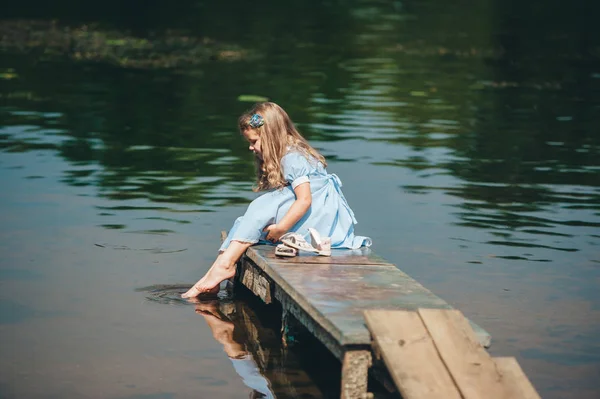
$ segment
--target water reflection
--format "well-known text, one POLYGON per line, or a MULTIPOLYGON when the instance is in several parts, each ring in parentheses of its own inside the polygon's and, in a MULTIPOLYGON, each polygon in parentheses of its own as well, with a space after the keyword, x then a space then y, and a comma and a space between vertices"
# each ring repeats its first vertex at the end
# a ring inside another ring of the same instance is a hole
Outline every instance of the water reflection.
MULTIPOLYGON (((333 162, 350 191, 356 186, 355 202, 363 205, 358 218, 381 237, 377 251, 403 260, 419 247, 441 254, 437 260, 416 255, 408 262, 439 276, 447 276, 440 263, 477 265, 459 274, 463 280, 487 267, 515 282, 524 271, 544 281, 547 297, 581 305, 581 309, 597 309, 600 303, 597 287, 600 214, 600 71, 597 14, 599 3, 576 1, 569 8, 557 1, 534 0, 526 2, 488 0, 464 6, 438 0, 389 2, 357 0, 346 2, 260 2, 250 22, 245 1, 222 3, 189 0, 175 8, 162 1, 138 3, 114 13, 112 1, 101 7, 67 5, 33 1, 12 4, 6 15, 12 18, 50 18, 77 28, 93 19, 99 26, 125 30, 142 37, 175 29, 196 37, 206 36, 248 49, 254 57, 227 61, 218 59, 189 67, 135 68, 100 62, 81 62, 40 52, 0 52, 0 168, 4 177, 8 171, 28 170, 7 183, 8 191, 34 197, 46 186, 61 188, 69 199, 87 197, 95 214, 92 224, 115 236, 93 243, 129 254, 190 253, 193 245, 123 245, 119 233, 141 234, 150 241, 192 230, 206 236, 232 222, 218 219, 219 226, 204 226, 205 220, 251 200, 252 157, 235 129, 236 116, 251 104, 238 101, 240 94, 263 95, 285 106, 304 134, 333 162), (403 205, 392 212, 377 205, 382 198, 392 198, 403 205), (396 245, 408 237, 425 237, 401 248, 396 245), (304 15, 300 18, 276 18, 272 16, 304 15), (564 276, 569 276, 570 290, 565 290, 564 276), (438 213, 422 212, 423 204, 438 213), (489 264, 488 259, 500 259, 504 262, 489 264)), ((594 336, 599 321, 560 319, 568 334, 594 336)), ((538 280, 523 288, 522 298, 544 297, 528 293, 543 284, 538 280)), ((559 348, 543 330, 543 349, 559 348)), ((10 197, 4 212, 21 211, 10 197)), ((483 294, 479 301, 487 309, 493 306, 483 294)), ((580 348, 564 348, 562 356, 580 348)))
POLYGON ((241 377, 243 381, 252 391, 251 398, 274 398, 270 383, 261 372, 252 354, 246 348, 239 336, 240 327, 236 328, 235 324, 221 311, 221 307, 219 301, 199 301, 195 306, 196 313, 203 316, 213 335, 214 339, 223 345, 223 349, 227 356, 231 361, 236 373, 241 377), (238 338, 234 339, 237 334, 238 338))
POLYGON ((223 345, 223 350, 232 363, 234 369, 243 381, 252 391, 252 396, 257 398, 286 397, 318 398, 339 396, 338 379, 331 377, 341 365, 332 356, 323 352, 324 348, 311 344, 302 346, 298 351, 284 347, 281 340, 279 319, 273 317, 273 310, 255 301, 225 300, 196 300, 194 306, 196 313, 202 316, 209 327, 216 341, 223 345), (328 368, 328 378, 322 378, 324 367, 328 368), (315 356, 318 356, 321 362, 314 363, 315 356))
POLYGON ((320 378, 323 369, 327 368, 329 377, 339 373, 340 363, 317 342, 307 341, 297 348, 292 348, 282 345, 280 310, 273 305, 265 305, 243 289, 234 293, 233 286, 226 282, 218 294, 199 298, 183 299, 180 295, 190 288, 190 284, 159 284, 135 289, 143 293, 149 302, 167 305, 192 306, 197 314, 202 316, 210 329, 214 339, 222 345, 225 355, 231 360, 233 368, 247 387, 251 389, 251 397, 261 398, 288 397, 318 398, 339 396, 338 378, 320 378), (318 356, 321 362, 315 364, 314 357, 318 356))

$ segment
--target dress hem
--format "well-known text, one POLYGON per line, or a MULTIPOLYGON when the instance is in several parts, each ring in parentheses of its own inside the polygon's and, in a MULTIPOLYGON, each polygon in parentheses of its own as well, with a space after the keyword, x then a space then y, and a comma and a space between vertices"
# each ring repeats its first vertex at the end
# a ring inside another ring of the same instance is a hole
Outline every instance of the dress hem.
POLYGON ((236 241, 247 244, 252 244, 252 245, 257 243, 261 240, 248 240, 236 239, 234 238, 230 240, 226 247, 221 247, 218 252, 220 254, 224 252, 230 244, 232 241, 236 241))

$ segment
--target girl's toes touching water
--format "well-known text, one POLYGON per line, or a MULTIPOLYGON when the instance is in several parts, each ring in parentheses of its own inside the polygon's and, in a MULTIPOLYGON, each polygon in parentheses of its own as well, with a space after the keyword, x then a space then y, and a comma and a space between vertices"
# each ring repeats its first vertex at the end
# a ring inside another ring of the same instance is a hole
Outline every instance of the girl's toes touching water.
POLYGON ((202 283, 198 282, 188 290, 188 291, 181 295, 182 298, 193 298, 197 297, 201 295, 215 295, 219 292, 220 288, 220 284, 208 289, 203 287, 202 283))
POLYGON ((192 288, 182 295, 182 298, 190 298, 205 294, 217 294, 219 291, 220 283, 225 280, 234 277, 236 272, 236 267, 234 262, 228 262, 223 259, 218 259, 209 270, 192 288))
POLYGON ((195 284, 194 288, 202 293, 206 292, 210 292, 216 288, 218 293, 219 284, 223 281, 230 278, 234 277, 236 270, 235 265, 230 266, 220 266, 213 268, 211 268, 199 283, 195 284))
POLYGON ((192 288, 182 295, 182 298, 191 298, 205 294, 214 294, 218 293, 220 283, 235 276, 236 270, 236 263, 245 251, 250 247, 251 243, 244 243, 237 241, 232 241, 227 249, 219 255, 211 267, 206 273, 192 288))

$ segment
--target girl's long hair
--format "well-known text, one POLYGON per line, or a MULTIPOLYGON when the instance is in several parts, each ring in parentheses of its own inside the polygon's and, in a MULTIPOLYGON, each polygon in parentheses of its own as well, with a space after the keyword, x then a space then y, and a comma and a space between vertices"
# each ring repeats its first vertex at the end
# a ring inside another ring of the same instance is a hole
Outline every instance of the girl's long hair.
POLYGON ((270 102, 256 103, 250 110, 240 116, 238 126, 241 132, 250 127, 249 122, 253 114, 259 114, 264 119, 264 123, 261 127, 255 128, 261 140, 262 160, 257 156, 255 160, 257 176, 257 184, 253 191, 259 191, 282 188, 288 184, 284 177, 281 164, 281 160, 287 152, 288 146, 304 154, 309 160, 313 159, 327 166, 325 158, 313 148, 303 136, 297 130, 287 113, 277 104, 270 102))

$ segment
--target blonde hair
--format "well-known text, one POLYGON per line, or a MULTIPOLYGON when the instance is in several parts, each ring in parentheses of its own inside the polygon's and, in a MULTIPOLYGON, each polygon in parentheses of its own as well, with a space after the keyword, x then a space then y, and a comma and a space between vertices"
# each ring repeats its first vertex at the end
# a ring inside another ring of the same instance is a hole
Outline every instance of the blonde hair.
POLYGON ((253 191, 261 191, 271 189, 281 188, 288 185, 284 177, 281 164, 281 160, 287 152, 289 146, 305 155, 310 161, 312 157, 326 166, 325 158, 313 148, 303 136, 297 130, 287 113, 277 104, 270 102, 256 103, 250 110, 239 116, 238 125, 240 133, 249 128, 255 129, 261 139, 261 147, 262 159, 257 156, 255 160, 257 177, 257 184, 253 191), (255 114, 259 114, 265 122, 262 126, 254 128, 249 124, 251 117, 255 114))

